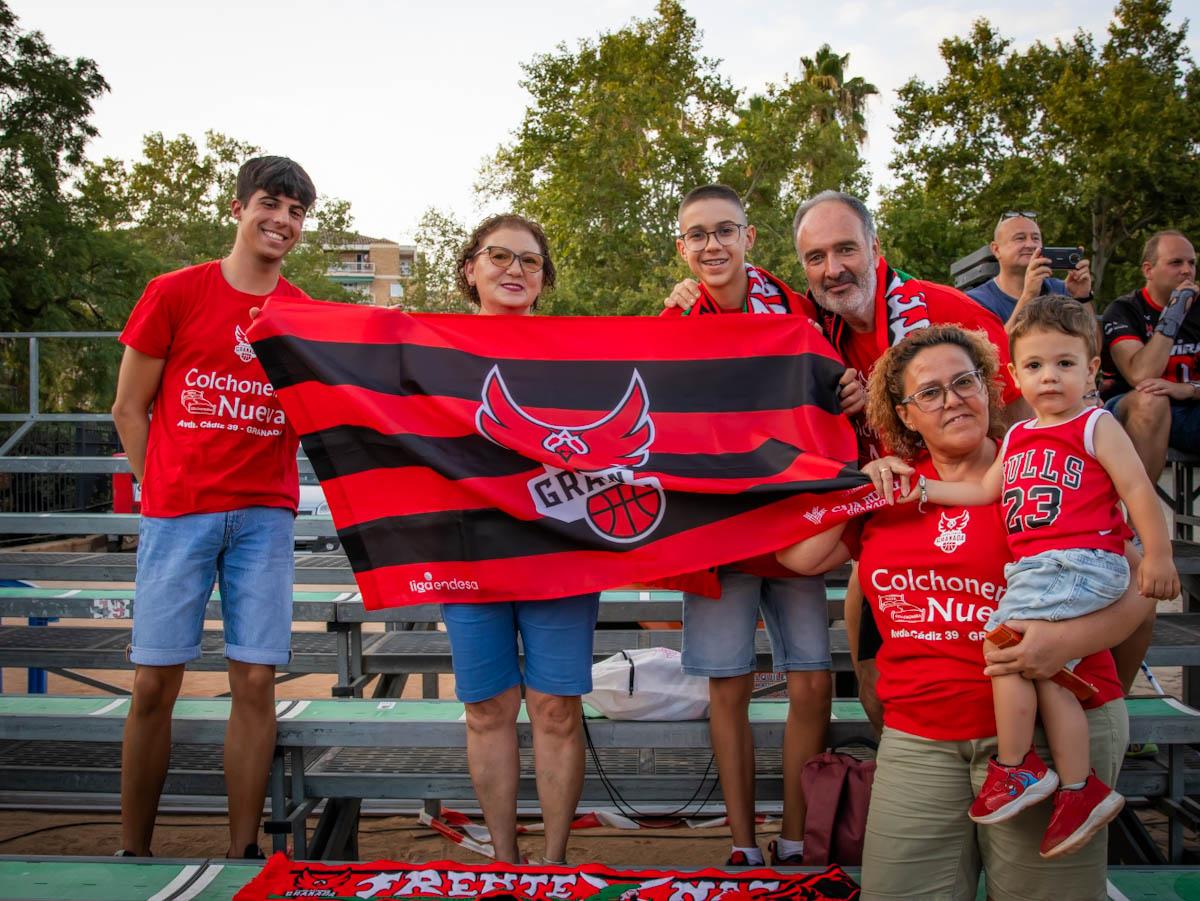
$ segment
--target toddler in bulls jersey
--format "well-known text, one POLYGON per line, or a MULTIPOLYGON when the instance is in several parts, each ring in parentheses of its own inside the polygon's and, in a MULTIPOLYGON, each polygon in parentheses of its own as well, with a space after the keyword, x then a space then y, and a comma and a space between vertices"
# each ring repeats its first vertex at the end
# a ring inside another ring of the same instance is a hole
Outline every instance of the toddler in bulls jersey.
MULTIPOLYGON (((1010 330, 1011 371, 1036 417, 1012 425, 983 484, 921 480, 907 498, 959 506, 1001 502, 1014 561, 1005 567, 1007 590, 987 624, 991 641, 998 641, 1008 620, 1066 620, 1092 613, 1113 603, 1129 586, 1129 568, 1124 556, 1126 525, 1119 505, 1122 501, 1143 542, 1146 554, 1138 573, 1138 589, 1146 597, 1169 600, 1180 592, 1167 531, 1152 485, 1127 434, 1109 412, 1091 405, 1085 397, 1094 386, 1099 363, 1095 322, 1081 305, 1051 295, 1032 300, 1016 317, 1010 330)), ((1087 719, 1076 695, 1061 683, 1072 678, 1030 681, 1013 674, 992 678, 999 753, 989 761, 985 782, 969 812, 975 823, 992 824, 1008 820, 1027 807, 1054 795, 1054 808, 1041 848, 1041 857, 1050 858, 1078 851, 1123 808, 1124 798, 1089 772, 1087 719), (1057 772, 1049 769, 1033 747, 1035 721, 1039 712, 1057 772)), ((902 402, 906 405, 945 391, 944 385, 925 386, 902 402)), ((945 428, 953 428, 954 408, 948 404, 941 411, 945 428)))

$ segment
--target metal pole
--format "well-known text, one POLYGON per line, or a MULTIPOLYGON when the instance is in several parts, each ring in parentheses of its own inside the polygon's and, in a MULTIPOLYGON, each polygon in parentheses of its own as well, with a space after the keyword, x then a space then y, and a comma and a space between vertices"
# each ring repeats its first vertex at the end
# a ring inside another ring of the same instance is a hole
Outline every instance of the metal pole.
POLYGON ((36 420, 40 409, 40 395, 39 338, 32 335, 29 339, 29 410, 30 418, 36 420))

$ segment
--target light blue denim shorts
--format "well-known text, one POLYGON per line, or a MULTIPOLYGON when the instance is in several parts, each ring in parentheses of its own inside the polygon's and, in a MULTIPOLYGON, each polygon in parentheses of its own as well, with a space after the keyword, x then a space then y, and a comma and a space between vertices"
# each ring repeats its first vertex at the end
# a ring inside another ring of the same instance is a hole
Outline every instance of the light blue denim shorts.
POLYGON ((1047 551, 1007 564, 1004 571, 1008 589, 986 625, 989 630, 1008 620, 1042 620, 1055 621, 1075 618, 1106 608, 1124 593, 1129 584, 1130 574, 1128 563, 1123 555, 1095 549, 1066 549, 1047 551))
POLYGON ((824 579, 820 576, 783 578, 765 577, 733 570, 720 570, 719 575, 722 591, 720 600, 688 593, 683 596, 682 670, 689 675, 723 678, 747 674, 756 670, 755 634, 760 614, 769 638, 775 672, 829 670, 831 666, 827 604, 824 579))
POLYGON ((138 665, 168 666, 185 663, 200 656, 205 609, 216 580, 220 590, 226 658, 248 663, 280 665, 290 661, 292 595, 294 576, 294 514, 286 508, 253 507, 218 513, 189 514, 176 517, 143 517, 140 522, 132 642, 128 658, 138 665))
POLYGON ((523 681, 527 686, 545 694, 572 697, 592 691, 593 638, 599 610, 599 594, 591 594, 538 601, 443 604, 442 613, 451 649, 456 695, 462 703, 475 703, 493 698, 523 681), (524 674, 519 663, 518 634, 524 651, 524 674))

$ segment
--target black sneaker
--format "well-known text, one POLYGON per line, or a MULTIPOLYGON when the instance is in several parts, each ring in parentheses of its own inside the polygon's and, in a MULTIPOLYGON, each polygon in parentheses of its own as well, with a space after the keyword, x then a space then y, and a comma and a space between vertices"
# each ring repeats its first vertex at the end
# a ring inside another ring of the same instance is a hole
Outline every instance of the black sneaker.
POLYGON ((796 854, 785 857, 780 857, 777 850, 778 846, 776 840, 771 840, 768 845, 768 849, 770 856, 772 866, 781 866, 798 867, 803 866, 802 854, 796 854))
POLYGON ((264 853, 256 843, 252 843, 247 845, 239 859, 256 860, 265 860, 267 859, 264 853))
MULTIPOLYGON (((114 853, 114 857, 122 858, 126 857, 131 858, 136 858, 143 855, 138 855, 125 849, 121 849, 114 853)), ((148 852, 143 857, 153 857, 152 852, 148 852)))

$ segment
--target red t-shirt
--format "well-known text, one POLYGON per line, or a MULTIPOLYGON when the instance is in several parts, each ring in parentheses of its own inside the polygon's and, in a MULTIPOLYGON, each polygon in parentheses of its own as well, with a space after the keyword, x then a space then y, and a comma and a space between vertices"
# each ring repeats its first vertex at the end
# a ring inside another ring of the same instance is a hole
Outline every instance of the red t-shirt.
MULTIPOLYGON (((884 641, 876 657, 879 673, 877 688, 887 726, 932 740, 963 741, 996 735, 990 679, 983 674, 982 640, 986 621, 1005 593, 1004 565, 1012 560, 999 505, 958 508, 928 505, 922 514, 915 503, 882 508, 847 529, 845 539, 858 563, 858 577, 884 641)), ((1111 654, 1105 650, 1082 660, 1075 672, 1098 688, 1098 693, 1084 707, 1094 707, 1123 696, 1111 654)), ((938 478, 927 454, 913 462, 919 474, 938 478)))
MULTIPOLYGON (((1000 370, 998 377, 1003 383, 1003 402, 1007 404, 1021 395, 1008 370, 1009 344, 1003 323, 991 312, 953 288, 909 277, 890 269, 881 256, 876 268, 875 327, 871 332, 855 332, 837 315, 826 312, 823 319, 824 331, 850 367, 855 367, 864 378, 869 376, 880 356, 912 332, 936 324, 956 324, 970 330, 984 330, 999 354, 1000 370)), ((860 460, 864 462, 882 455, 884 451, 875 433, 867 425, 861 413, 855 420, 855 427, 860 439, 860 460)))
POLYGON ((1102 408, 1088 408, 1066 422, 1040 428, 1033 419, 1015 424, 1006 435, 1001 452, 1004 457, 1002 503, 1010 548, 1015 558, 1024 558, 1050 550, 1097 549, 1120 555, 1124 553, 1125 527, 1118 494, 1111 478, 1095 457, 1093 435, 1099 417, 1112 415, 1102 408))
MULTIPOLYGON (((665 317, 680 317, 692 315, 725 314, 790 314, 807 316, 816 329, 820 327, 815 318, 815 309, 810 301, 765 269, 746 264, 748 280, 747 296, 739 310, 726 310, 718 304, 704 284, 700 283, 700 298, 688 311, 676 306, 665 308, 659 315, 665 317)), ((773 552, 731 564, 730 568, 767 578, 795 578, 797 573, 779 564, 773 552)))
MULTIPOLYGON (((255 506, 298 508, 297 436, 287 422, 271 385, 244 334, 251 322, 249 309, 264 304, 266 297, 239 292, 227 283, 217 260, 162 275, 149 282, 119 338, 122 343, 146 355, 165 360, 161 381, 154 400, 142 491, 142 514, 157 517, 219 512, 255 506)), ((306 294, 280 278, 273 295, 304 298, 306 294)))

